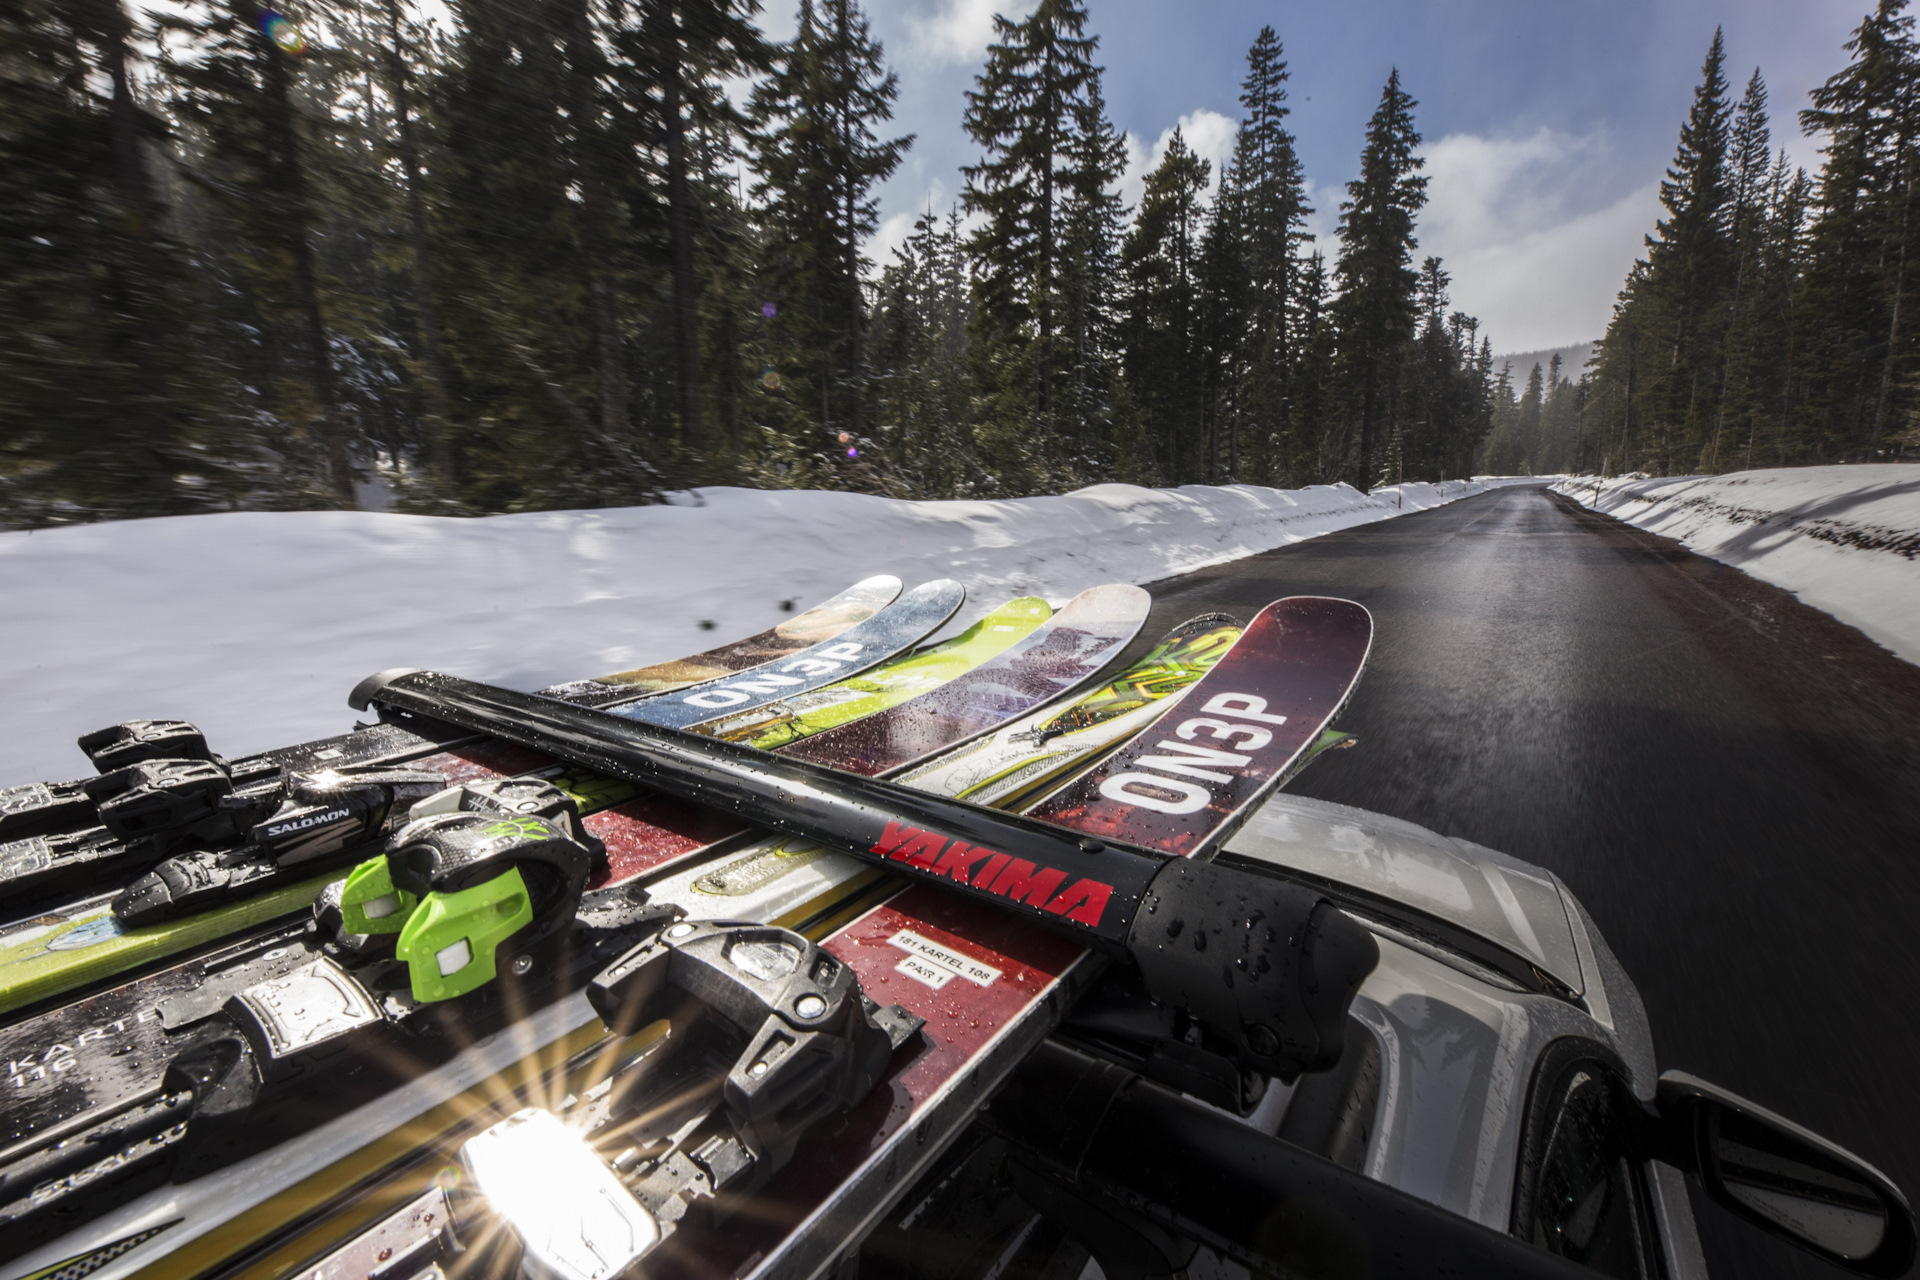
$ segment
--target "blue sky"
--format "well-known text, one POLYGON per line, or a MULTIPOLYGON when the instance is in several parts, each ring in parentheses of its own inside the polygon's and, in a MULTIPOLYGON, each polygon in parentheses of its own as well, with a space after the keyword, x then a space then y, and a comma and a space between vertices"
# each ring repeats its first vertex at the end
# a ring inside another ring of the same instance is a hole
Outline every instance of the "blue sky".
MULTIPOLYGON (((1344 183, 1354 174, 1365 126, 1390 68, 1398 65, 1425 140, 1432 200, 1420 223, 1421 254, 1439 252, 1453 275, 1454 305, 1480 317, 1497 351, 1521 351, 1598 337, 1627 268, 1658 213, 1657 192, 1715 25, 1724 25, 1736 94, 1757 63, 1769 87, 1775 142, 1812 170, 1817 164, 1816 143, 1801 136, 1793 118, 1811 88, 1845 64, 1841 45, 1866 11, 1868 0, 1610 0, 1589 3, 1464 0, 1425 4, 1364 0, 1315 5, 1225 0, 1088 0, 1114 122, 1130 136, 1136 160, 1126 186, 1129 196, 1176 123, 1201 153, 1222 158, 1230 147, 1246 50, 1263 23, 1276 27, 1291 66, 1292 123, 1318 211, 1312 223, 1328 253, 1344 183)), ((883 229, 873 250, 882 259, 929 199, 942 211, 960 190, 959 167, 978 157, 960 125, 965 91, 983 62, 993 13, 1024 14, 1032 0, 868 0, 868 12, 901 81, 898 130, 919 135, 904 165, 882 191, 883 229)), ((776 38, 791 33, 792 6, 771 0, 762 20, 776 38)))

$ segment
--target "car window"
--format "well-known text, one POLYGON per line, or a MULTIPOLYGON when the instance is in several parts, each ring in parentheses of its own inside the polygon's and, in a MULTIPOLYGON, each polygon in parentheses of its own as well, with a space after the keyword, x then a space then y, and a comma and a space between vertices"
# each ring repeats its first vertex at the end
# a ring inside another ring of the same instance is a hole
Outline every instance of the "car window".
POLYGON ((1553 1253, 1622 1280, 1639 1280, 1650 1275, 1648 1225, 1638 1188, 1629 1103, 1624 1084, 1606 1064, 1592 1060, 1565 1061, 1563 1054, 1559 1063, 1545 1061, 1530 1104, 1514 1233, 1553 1253))

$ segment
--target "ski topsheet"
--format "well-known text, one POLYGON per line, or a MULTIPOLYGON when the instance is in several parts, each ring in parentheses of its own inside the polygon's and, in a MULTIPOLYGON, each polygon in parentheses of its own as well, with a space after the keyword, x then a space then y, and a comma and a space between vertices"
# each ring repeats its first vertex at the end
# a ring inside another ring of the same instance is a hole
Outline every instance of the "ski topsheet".
POLYGON ((903 651, 950 619, 965 598, 964 587, 949 578, 915 586, 889 607, 832 638, 789 657, 742 673, 607 708, 610 713, 661 727, 686 729, 724 715, 735 715, 845 679, 874 666, 903 651))
POLYGON ((1088 679, 1143 624, 1151 603, 1148 593, 1129 584, 1094 587, 1073 598, 1044 633, 1036 632, 1008 651, 1005 661, 981 668, 898 709, 896 714, 865 718, 816 735, 784 752, 792 757, 873 777, 968 739, 1038 705, 1048 703, 1088 679))
POLYGON ((1372 623, 1366 609, 1350 601, 1321 597, 1290 597, 1264 609, 1233 647, 1231 684, 1187 707, 1170 733, 1145 734, 1029 811, 1034 818, 1188 857, 1231 836, 1254 805, 1302 764, 1325 726, 1348 697, 1372 646, 1372 623))
POLYGON ((1177 627, 1139 661, 1105 687, 1055 713, 1032 716, 944 752, 895 776, 902 783, 995 807, 1010 804, 1057 779, 1151 723, 1162 710, 1159 700, 1181 693, 1223 655, 1240 635, 1240 624, 1225 614, 1199 616, 1177 627))
POLYGON ((783 698, 753 711, 728 716, 699 726, 697 731, 728 741, 744 742, 761 750, 772 750, 811 735, 887 709, 932 690, 1003 652, 1050 618, 1053 611, 1043 599, 1030 596, 1013 599, 991 611, 958 636, 891 661, 873 670, 809 692, 783 698))
MULTIPOLYGON (((824 947, 857 972, 863 988, 877 1001, 899 1003, 928 1021, 913 1052, 897 1055, 887 1078, 866 1100, 807 1143, 800 1158, 755 1195, 754 1212, 730 1220, 724 1233, 699 1235, 699 1274, 808 1275, 918 1174, 1006 1071, 1056 1023, 1067 1000, 1092 973, 1078 944, 983 906, 918 883, 899 891, 872 884, 873 870, 836 855, 799 862, 791 871, 832 882, 780 914, 780 922, 828 936, 824 947), (847 875, 820 877, 828 862, 841 863, 847 875)), ((98 1274, 190 1275, 238 1256, 372 1175, 436 1133, 456 1135, 509 1085, 549 1104, 592 1083, 588 1053, 605 1038, 576 997, 468 1050, 436 1094, 389 1095, 296 1144, 111 1212, 88 1228, 20 1260, 17 1268, 36 1268, 115 1241, 134 1243, 98 1274), (403 1127, 416 1139, 367 1147, 368 1136, 403 1127), (447 1100, 447 1083, 470 1092, 447 1100)), ((333 1244, 431 1188, 437 1157, 355 1199, 349 1208, 257 1259, 262 1275, 313 1264, 333 1244)), ((1238 645, 1182 700, 1170 737, 1190 742, 1207 703, 1254 687, 1256 661, 1235 663, 1238 645)), ((1263 714, 1289 716, 1292 703, 1270 696, 1263 714)), ((1285 767, 1266 771, 1254 791, 1281 781, 1285 767)), ((1271 632, 1273 619, 1264 613, 1248 633, 1271 632)), ((675 1274, 665 1257, 650 1275, 675 1274)), ((1249 655, 1272 656, 1256 644, 1249 655)))
POLYGON ((833 639, 891 603, 901 592, 903 581, 893 575, 876 575, 857 583, 836 596, 758 634, 700 653, 663 663, 552 686, 540 691, 546 695, 593 707, 671 691, 723 677, 795 655, 804 649, 833 639))
MULTIPOLYGON (((333 866, 182 918, 128 928, 122 925, 109 906, 120 885, 57 908, 40 908, 0 926, 0 1012, 18 1008, 219 939, 306 906, 342 870, 333 866)), ((779 661, 769 688, 814 687, 894 657, 948 620, 965 595, 950 579, 928 583, 888 605, 899 579, 884 575, 868 579, 785 626, 809 621, 788 639, 817 634, 825 637, 779 661), (790 666, 803 668, 797 677, 778 670, 790 666)), ((366 770, 399 767, 425 775, 439 774, 445 785, 554 767, 550 760, 506 743, 476 742, 436 752, 436 743, 383 724, 343 736, 265 754, 251 762, 295 772, 366 770)), ((698 806, 640 793, 629 784, 596 778, 578 798, 592 833, 608 841, 609 854, 640 862, 691 852, 738 828, 698 806), (603 812, 622 804, 619 815, 603 812)), ((756 667, 742 676, 682 688, 697 693, 722 686, 739 705, 756 705, 778 698, 778 693, 735 692, 733 685, 764 673, 756 667)), ((29 839, 0 847, 14 860, 35 852, 29 839)), ((605 703, 604 689, 587 690, 588 705, 605 703)), ((725 647, 727 652, 746 652, 757 637, 725 647)), ((670 709, 665 718, 678 721, 685 711, 670 709)))

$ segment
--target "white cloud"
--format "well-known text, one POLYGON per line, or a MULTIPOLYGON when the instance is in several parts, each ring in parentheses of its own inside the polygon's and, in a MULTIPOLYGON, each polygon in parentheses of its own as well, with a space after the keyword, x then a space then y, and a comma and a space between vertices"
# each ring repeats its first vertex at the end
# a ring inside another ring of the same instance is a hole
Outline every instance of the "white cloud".
POLYGON ((931 13, 907 15, 909 37, 906 50, 908 60, 927 66, 953 64, 966 65, 982 61, 994 34, 993 18, 996 14, 1017 20, 1028 16, 1038 0, 938 0, 931 13))
POLYGON ((1513 139, 1450 134, 1425 151, 1429 203, 1419 219, 1417 257, 1440 255, 1450 276, 1453 307, 1478 316, 1497 349, 1535 350, 1597 338, 1604 330, 1616 295, 1658 214, 1657 182, 1622 192, 1611 180, 1617 168, 1605 134, 1579 136, 1542 128, 1513 139))
MULTIPOLYGON (((1235 121, 1217 112, 1202 109, 1180 116, 1177 126, 1188 148, 1212 164, 1206 199, 1217 191, 1221 173, 1232 151, 1237 125, 1235 121)), ((1119 185, 1122 198, 1129 208, 1137 209, 1143 192, 1145 177, 1163 161, 1175 130, 1170 127, 1161 133, 1150 150, 1132 133, 1126 136, 1127 160, 1119 185)))

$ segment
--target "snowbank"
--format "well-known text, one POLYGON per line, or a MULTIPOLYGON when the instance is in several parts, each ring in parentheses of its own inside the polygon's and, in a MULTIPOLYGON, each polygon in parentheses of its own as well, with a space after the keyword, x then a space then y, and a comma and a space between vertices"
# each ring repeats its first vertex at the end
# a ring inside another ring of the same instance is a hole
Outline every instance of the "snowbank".
POLYGON ((1678 541, 1693 550, 1795 593, 1801 600, 1853 626, 1909 662, 1920 663, 1920 467, 1893 463, 1756 470, 1709 477, 1598 480, 1592 477, 1567 479, 1552 488, 1599 510, 1678 541))
POLYGON ((1288 491, 1246 486, 1157 490, 1105 484, 1062 496, 1003 501, 908 502, 837 492, 707 489, 689 504, 454 519, 362 512, 238 513, 144 520, 0 534, 0 680, 9 691, 8 731, 0 743, 0 786, 89 772, 73 741, 80 733, 133 717, 185 717, 201 725, 217 751, 234 755, 341 731, 351 724, 345 694, 367 673, 397 665, 427 666, 521 689, 662 660, 759 630, 871 573, 891 572, 911 583, 948 575, 970 591, 959 625, 1013 594, 1034 593, 1058 601, 1101 581, 1144 582, 1479 493, 1484 483, 1452 482, 1359 492, 1345 485, 1288 491))

